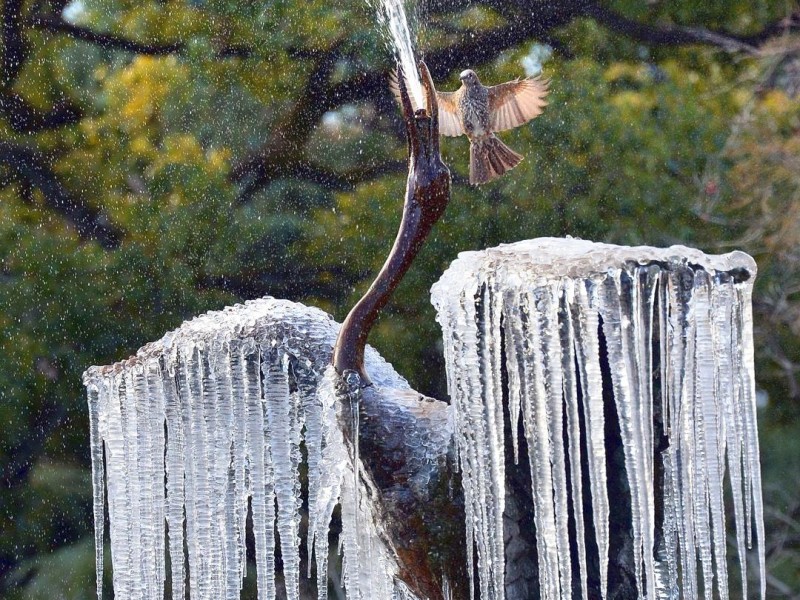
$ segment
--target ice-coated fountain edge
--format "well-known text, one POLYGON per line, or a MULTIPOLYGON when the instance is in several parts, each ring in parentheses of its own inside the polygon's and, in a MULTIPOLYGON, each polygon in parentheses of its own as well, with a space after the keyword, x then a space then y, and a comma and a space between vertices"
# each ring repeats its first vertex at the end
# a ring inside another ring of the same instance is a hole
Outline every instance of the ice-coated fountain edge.
MULTIPOLYGON (((129 357, 111 364, 91 366, 83 373, 84 386, 96 385, 98 381, 126 371, 138 365, 144 366, 150 364, 171 353, 184 344, 226 343, 232 340, 263 339, 274 336, 279 329, 287 332, 313 326, 321 332, 326 341, 332 345, 341 325, 328 313, 319 308, 268 296, 225 307, 220 310, 210 311, 186 320, 178 327, 170 331, 157 340, 145 344, 129 357), (261 329, 269 331, 269 335, 259 334, 261 329)), ((407 381, 392 370, 391 376, 385 377, 387 370, 379 367, 374 381, 378 386, 397 387, 408 386, 407 381)), ((382 366, 386 362, 371 345, 367 345, 366 351, 371 361, 382 366)), ((329 361, 329 352, 323 358, 329 361)))
POLYGON ((699 250, 681 245, 675 245, 664 248, 648 246, 622 246, 585 240, 577 238, 561 238, 543 237, 506 244, 480 251, 467 251, 459 253, 458 258, 452 262, 445 275, 432 289, 433 294, 444 285, 453 285, 460 281, 466 284, 470 279, 469 275, 481 271, 501 269, 511 272, 521 269, 542 277, 588 277, 595 274, 601 275, 630 263, 640 264, 657 263, 664 265, 697 265, 712 274, 721 272, 746 274, 743 279, 755 278, 757 267, 754 258, 739 250, 717 255, 707 254, 699 250))

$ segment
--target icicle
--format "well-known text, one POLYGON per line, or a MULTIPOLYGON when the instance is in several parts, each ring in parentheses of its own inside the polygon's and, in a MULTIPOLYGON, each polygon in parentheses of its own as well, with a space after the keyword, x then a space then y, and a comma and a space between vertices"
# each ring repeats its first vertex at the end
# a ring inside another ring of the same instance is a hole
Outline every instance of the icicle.
POLYGON ((646 466, 648 448, 652 448, 652 426, 644 426, 641 414, 643 404, 653 400, 642 393, 645 382, 639 379, 641 372, 636 362, 645 362, 636 339, 641 322, 634 314, 641 311, 638 284, 626 270, 616 270, 610 273, 604 282, 600 306, 614 396, 621 431, 627 476, 630 485, 633 535, 634 543, 634 564, 639 592, 642 597, 654 598, 654 567, 653 562, 654 512, 651 503, 652 494, 648 490, 652 487, 653 477, 646 466))
POLYGON ((127 465, 127 473, 126 480, 129 497, 128 551, 130 555, 131 567, 138 575, 137 580, 131 583, 131 597, 146 597, 151 577, 147 570, 149 562, 145 555, 147 550, 143 543, 143 537, 147 537, 146 526, 143 517, 142 504, 148 493, 148 482, 145 465, 140 464, 141 457, 139 452, 140 440, 139 430, 141 413, 145 413, 144 407, 139 407, 134 399, 143 393, 144 386, 141 365, 137 365, 125 373, 124 384, 120 394, 121 407, 123 412, 122 419, 125 438, 125 458, 127 465))
POLYGON ((105 482, 103 440, 103 433, 101 429, 101 414, 105 412, 105 407, 100 404, 105 403, 106 399, 101 393, 97 384, 89 382, 87 390, 90 425, 90 433, 93 497, 95 537, 96 581, 97 596, 98 600, 102 600, 104 561, 103 551, 104 547, 105 517, 105 482))
POLYGON ((233 393, 233 370, 237 364, 230 344, 215 342, 212 348, 212 355, 209 363, 215 384, 216 403, 213 408, 212 432, 213 436, 213 487, 221 492, 214 495, 215 501, 214 512, 219 526, 215 532, 219 539, 220 566, 219 597, 231 600, 238 600, 242 578, 241 569, 242 565, 241 552, 244 548, 244 532, 239 528, 243 506, 238 497, 244 485, 236 480, 239 473, 243 478, 244 456, 244 444, 237 441, 240 437, 239 429, 244 421, 235 421, 234 404, 243 404, 233 393))
MULTIPOLYGON (((724 598, 728 596, 725 522, 723 492, 724 462, 724 434, 721 430, 724 415, 722 403, 726 401, 728 390, 720 391, 718 382, 720 357, 714 354, 714 339, 718 334, 712 326, 711 282, 707 272, 698 270, 695 274, 695 319, 697 323, 695 402, 697 416, 696 423, 699 429, 698 441, 704 461, 703 470, 698 473, 704 501, 699 503, 703 510, 702 515, 711 514, 709 538, 702 543, 713 549, 717 585, 720 596, 724 598)), ((709 599, 713 596, 712 575, 713 571, 709 566, 704 566, 708 572, 704 588, 709 599)))
POLYGON ((698 555, 697 520, 698 513, 695 509, 697 504, 696 478, 693 476, 697 467, 693 403, 694 395, 695 323, 693 318, 692 273, 688 268, 678 265, 670 282, 671 308, 674 312, 670 326, 672 330, 672 344, 668 358, 675 366, 670 414, 673 418, 671 444, 675 443, 674 479, 673 485, 676 492, 676 517, 680 554, 680 565, 684 597, 697 599, 699 589, 696 572, 698 555))
MULTIPOLYGON (((346 398, 344 405, 350 408, 350 429, 352 433, 353 456, 352 465, 352 486, 346 486, 352 495, 352 505, 356 508, 360 506, 360 472, 361 468, 360 459, 360 412, 362 397, 361 379, 357 372, 351 371, 343 373, 344 394, 346 398)), ((355 517, 352 522, 353 534, 356 543, 352 550, 354 558, 350 559, 351 563, 360 564, 359 553, 364 553, 364 549, 360 547, 359 518, 355 517)), ((369 598, 370 590, 363 590, 369 598)))
POLYGON ((229 533, 228 562, 226 574, 228 578, 227 593, 230 597, 238 598, 243 579, 246 573, 246 527, 248 490, 246 484, 246 461, 247 409, 244 392, 242 346, 240 340, 231 340, 228 347, 228 362, 221 368, 225 370, 225 377, 221 380, 220 395, 229 396, 229 406, 228 410, 230 417, 228 424, 230 435, 228 442, 231 452, 232 465, 229 474, 231 478, 227 503, 234 509, 226 514, 226 523, 229 533), (234 582, 237 587, 234 591, 234 582))
MULTIPOLYGON (((480 387, 476 391, 484 390, 483 399, 486 406, 485 421, 487 427, 488 457, 490 464, 489 495, 485 500, 494 501, 494 506, 488 509, 486 517, 490 533, 487 541, 492 581, 490 585, 498 593, 503 593, 505 572, 503 518, 505 504, 503 424, 500 335, 500 307, 493 277, 489 277, 481 288, 480 300, 476 305, 475 317, 478 329, 478 341, 480 356, 480 387)), ((481 396, 477 396, 476 400, 480 401, 481 396)))
MULTIPOLYGON (((745 424, 744 434, 745 446, 745 481, 750 483, 745 488, 745 499, 752 499, 753 512, 752 517, 755 522, 760 581, 760 593, 762 600, 766 597, 765 538, 761 484, 760 455, 756 419, 755 382, 753 369, 754 359, 752 302, 752 278, 736 285, 736 301, 734 305, 739 311, 738 318, 734 330, 741 333, 741 361, 739 375, 741 379, 739 413, 743 416, 745 424)), ((751 522, 750 515, 746 515, 748 529, 751 522)))
MULTIPOLYGON (((540 572, 540 585, 547 598, 561 598, 563 593, 569 593, 569 576, 562 565, 569 565, 569 552, 566 537, 566 506, 560 506, 567 501, 561 496, 566 493, 561 420, 562 405, 560 376, 556 386, 547 379, 555 373, 560 375, 560 369, 551 363, 553 351, 550 338, 550 325, 553 302, 552 289, 541 288, 521 298, 523 311, 527 316, 522 331, 533 352, 524 357, 527 378, 531 383, 524 392, 523 419, 529 449, 540 572)), ((559 366, 562 359, 558 356, 559 366)))
POLYGON ((247 408, 247 453, 250 478, 248 486, 251 494, 252 512, 259 600, 270 600, 275 598, 275 498, 273 473, 270 453, 266 443, 267 435, 264 404, 262 400, 261 378, 260 374, 261 354, 252 342, 244 353, 244 397, 247 408))
MULTIPOLYGON (((717 392, 724 413, 723 418, 728 471, 730 475, 734 509, 734 517, 737 536, 737 549, 741 573, 742 597, 747 599, 746 554, 746 540, 743 503, 742 480, 743 433, 742 420, 736 407, 739 385, 737 380, 738 366, 735 361, 715 361, 716 372, 717 392)), ((732 283, 726 276, 722 285, 712 288, 712 313, 714 321, 714 356, 733 355, 739 345, 738 337, 735 333, 735 324, 733 318, 733 309, 735 298, 732 283)))
POLYGON ((593 510, 594 533, 599 555, 599 566, 602 598, 606 598, 607 590, 609 555, 609 502, 606 481, 607 481, 605 440, 605 423, 599 341, 596 333, 599 329, 599 314, 596 306, 595 283, 591 280, 575 283, 575 302, 573 309, 575 315, 576 335, 574 342, 582 393, 590 482, 590 493, 593 510))
POLYGON ((172 593, 173 600, 185 600, 184 532, 185 517, 184 512, 185 495, 184 480, 185 474, 183 460, 185 444, 184 424, 180 410, 180 403, 175 378, 175 369, 171 362, 168 368, 163 357, 160 362, 160 370, 162 377, 162 388, 164 393, 167 436, 165 463, 167 483, 166 514, 168 528, 172 593))
MULTIPOLYGON (((678 510, 679 502, 675 485, 675 446, 663 450, 660 457, 663 470, 661 483, 663 487, 663 520, 661 545, 657 550, 656 592, 659 598, 677 599, 679 595, 678 570, 678 510)), ((660 272, 658 279, 657 292, 658 303, 659 361, 661 421, 663 432, 667 437, 671 437, 672 418, 670 405, 673 373, 674 369, 669 357, 670 332, 668 328, 670 303, 668 298, 669 272, 660 272)))
POLYGON ((662 457, 662 462, 664 469, 663 485, 664 493, 664 516, 662 533, 663 543, 658 558, 656 577, 656 590, 658 597, 670 600, 675 600, 679 599, 678 570, 678 553, 676 507, 677 503, 672 474, 674 473, 674 454, 669 450, 664 450, 662 457))
MULTIPOLYGON (((299 445, 301 425, 298 418, 298 405, 290 400, 288 377, 282 360, 271 359, 262 363, 264 386, 263 392, 267 418, 267 435, 271 442, 271 451, 275 491, 278 506, 277 527, 280 539, 284 578, 288 600, 299 600, 299 539, 298 535, 300 499, 299 492, 299 445)), ((262 347, 262 356, 270 350, 262 347)))
MULTIPOLYGON (((519 443, 518 436, 520 412, 520 390, 522 385, 521 378, 521 366, 518 360, 518 354, 514 349, 515 338, 510 332, 512 324, 519 323, 523 317, 520 312, 519 301, 515 290, 505 292, 503 302, 503 308, 505 335, 505 344, 504 353, 507 361, 508 393, 508 409, 512 442, 514 464, 518 464, 519 458, 519 443)), ((445 345, 445 356, 446 364, 451 364, 447 352, 449 345, 445 345)))
POLYGON ((138 572, 134 572, 129 549, 130 526, 129 499, 131 493, 128 488, 128 471, 125 459, 126 455, 122 402, 124 398, 124 390, 120 394, 120 388, 123 383, 123 376, 114 374, 106 380, 101 380, 100 385, 106 388, 107 408, 106 420, 107 430, 104 438, 106 453, 107 494, 109 513, 110 535, 110 545, 113 568, 113 582, 115 593, 123 597, 131 597, 132 578, 138 576, 138 572))
POLYGON ((486 328, 489 308, 485 304, 488 294, 483 283, 482 300, 476 299, 474 295, 462 299, 464 310, 453 328, 465 341, 456 359, 463 375, 458 385, 463 391, 459 399, 463 407, 457 414, 464 414, 464 419, 456 424, 463 436, 459 444, 462 471, 465 479, 476 477, 474 491, 465 499, 476 522, 472 531, 478 551, 479 578, 482 598, 495 598, 502 594, 504 573, 502 516, 504 504, 504 480, 502 436, 502 421, 497 422, 499 398, 493 395, 496 390, 492 368, 494 362, 488 354, 490 332, 486 328), (485 403, 482 391, 488 394, 485 403))
POLYGON ((318 591, 320 600, 327 598, 327 580, 329 545, 328 536, 328 526, 334 509, 340 497, 342 481, 345 475, 347 462, 347 455, 341 431, 335 425, 337 421, 337 410, 340 406, 336 393, 336 385, 338 376, 333 368, 329 366, 320 382, 316 396, 320 411, 319 429, 315 422, 313 430, 307 433, 309 456, 312 451, 318 453, 314 460, 317 466, 313 471, 309 457, 309 533, 310 545, 316 556, 318 591), (313 433, 313 437, 308 437, 309 433, 313 433))
POLYGON ((147 587, 149 596, 163 598, 165 577, 165 525, 164 450, 166 441, 164 436, 165 418, 165 401, 160 372, 157 363, 146 363, 143 367, 144 390, 150 402, 145 408, 142 416, 145 421, 140 428, 140 465, 148 481, 143 486, 147 493, 143 507, 142 519, 147 532, 142 541, 149 564, 147 587))
POLYGON ((319 600, 327 600, 327 525, 331 515, 326 515, 318 526, 319 517, 317 507, 319 495, 324 421, 326 415, 317 392, 318 376, 313 369, 312 363, 307 359, 298 359, 291 365, 304 416, 305 424, 304 440, 307 454, 308 504, 308 524, 306 545, 308 552, 308 564, 307 577, 310 578, 312 573, 312 556, 315 552, 316 538, 319 529, 326 527, 324 533, 320 532, 320 536, 325 538, 324 558, 321 562, 319 547, 316 552, 317 564, 317 581, 319 600))
POLYGON ((560 587, 562 594, 571 594, 571 582, 572 568, 569 543, 568 514, 568 487, 564 441, 564 406, 563 402, 564 384, 563 364, 559 318, 559 302, 561 294, 561 283, 557 282, 547 286, 546 293, 536 310, 545 317, 542 326, 542 349, 548 364, 553 366, 545 373, 545 386, 548 398, 547 403, 548 427, 552 451, 551 457, 554 494, 556 534, 556 545, 558 556, 560 587))
MULTIPOLYGON (((446 302, 437 305, 437 320, 441 325, 445 342, 444 353, 446 364, 455 366, 447 369, 447 384, 452 399, 459 398, 464 394, 460 363, 462 357, 463 337, 459 332, 459 310, 464 300, 460 297, 458 301, 446 302)), ((464 489, 465 501, 465 515, 467 574, 471 599, 475 598, 474 584, 475 580, 475 559, 474 552, 477 534, 475 526, 476 519, 473 506, 474 485, 465 485, 464 489)), ((464 478, 472 475, 472 454, 468 452, 470 446, 465 447, 462 452, 462 422, 461 411, 456 412, 456 425, 458 432, 454 440, 456 464, 460 469, 464 478)), ((512 387, 515 380, 511 378, 509 392, 510 397, 518 397, 520 391, 512 387)), ((517 398, 515 406, 520 406, 517 398)))
MULTIPOLYGON (((574 287, 572 281, 565 281, 559 308, 559 319, 564 325, 560 328, 562 355, 563 391, 567 422, 568 451, 570 471, 570 479, 575 528, 575 540, 584 540, 586 535, 584 525, 581 454, 580 439, 580 418, 578 410, 578 394, 575 351, 573 344, 575 333, 570 306, 574 299, 574 287)), ((588 598, 588 593, 586 547, 582 542, 577 545, 581 598, 588 598)))
POLYGON ((653 380, 654 374, 652 353, 654 322, 654 307, 658 286, 658 268, 653 266, 638 266, 633 273, 633 309, 632 324, 633 344, 635 351, 636 376, 639 388, 638 423, 633 423, 639 430, 644 443, 641 456, 643 492, 643 529, 642 548, 646 581, 644 586, 650 598, 656 598, 656 565, 654 560, 656 527, 654 487, 655 482, 654 467, 654 405, 656 400, 653 393, 653 380))
POLYGON ((186 468, 187 478, 187 498, 192 498, 192 509, 188 511, 187 520, 189 558, 190 582, 190 597, 209 598, 213 596, 212 577, 214 566, 211 562, 216 558, 213 551, 211 533, 212 524, 215 525, 211 511, 211 489, 209 481, 209 468, 206 449, 207 439, 207 419, 203 394, 208 387, 207 370, 202 366, 205 359, 205 344, 193 344, 185 350, 184 358, 187 375, 187 450, 186 457, 192 464, 186 468))

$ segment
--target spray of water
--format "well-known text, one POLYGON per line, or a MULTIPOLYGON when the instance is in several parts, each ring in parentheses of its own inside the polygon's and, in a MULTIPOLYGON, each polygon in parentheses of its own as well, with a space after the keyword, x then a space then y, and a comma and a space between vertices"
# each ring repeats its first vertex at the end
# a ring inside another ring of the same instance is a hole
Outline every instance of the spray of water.
POLYGON ((417 68, 412 41, 411 33, 407 19, 403 0, 380 0, 377 10, 379 22, 390 35, 389 43, 395 55, 399 60, 405 74, 407 85, 412 102, 416 108, 424 107, 424 99, 422 87, 417 68))

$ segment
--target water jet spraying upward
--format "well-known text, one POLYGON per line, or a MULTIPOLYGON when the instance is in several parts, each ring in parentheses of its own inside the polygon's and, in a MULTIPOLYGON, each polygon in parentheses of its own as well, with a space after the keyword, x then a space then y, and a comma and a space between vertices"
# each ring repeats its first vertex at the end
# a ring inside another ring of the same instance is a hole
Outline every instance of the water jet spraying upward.
POLYGON ((388 33, 390 37, 390 46, 404 72, 407 82, 408 88, 414 108, 420 108, 425 107, 423 89, 417 71, 411 32, 405 10, 403 0, 380 0, 380 4, 377 8, 378 20, 388 33))

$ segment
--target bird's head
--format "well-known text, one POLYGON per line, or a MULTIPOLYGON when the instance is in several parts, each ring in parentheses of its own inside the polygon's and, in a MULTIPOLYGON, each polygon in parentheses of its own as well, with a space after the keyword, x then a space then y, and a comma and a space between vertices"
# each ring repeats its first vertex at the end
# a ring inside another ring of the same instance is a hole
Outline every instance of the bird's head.
POLYGON ((468 69, 461 72, 460 79, 464 85, 469 86, 479 84, 480 82, 475 72, 470 69, 468 69))

